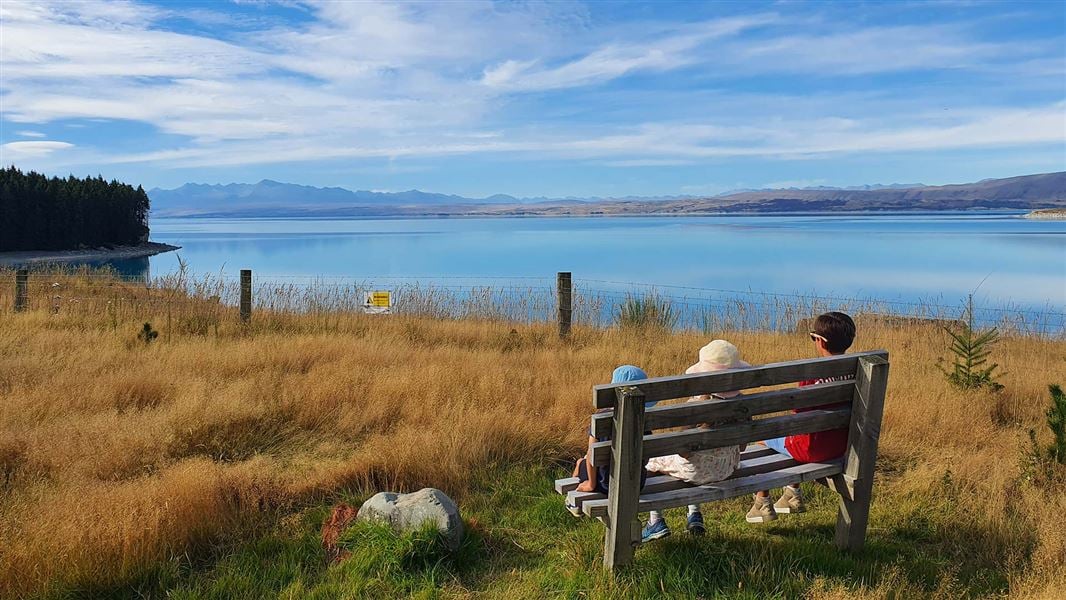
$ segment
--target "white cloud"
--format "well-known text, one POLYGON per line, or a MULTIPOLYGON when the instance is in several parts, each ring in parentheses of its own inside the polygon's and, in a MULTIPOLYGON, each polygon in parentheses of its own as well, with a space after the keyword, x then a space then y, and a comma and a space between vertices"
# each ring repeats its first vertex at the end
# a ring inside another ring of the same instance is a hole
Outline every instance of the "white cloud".
POLYGON ((0 150, 3 155, 0 161, 5 163, 11 160, 29 157, 42 157, 47 156, 56 151, 71 148, 75 145, 70 143, 58 141, 20 141, 16 142, 10 142, 0 145, 0 150))
POLYGON ((752 17, 720 19, 683 27, 651 42, 637 43, 612 43, 596 49, 582 57, 551 68, 535 69, 537 61, 524 61, 508 60, 484 71, 481 82, 490 87, 511 90, 544 90, 582 86, 617 78, 636 71, 666 71, 705 61, 706 57, 694 52, 699 46, 717 38, 736 35, 748 29, 769 24, 779 20, 773 14, 752 17))
MULTIPOLYGON (((1043 84, 1066 73, 1062 57, 1035 42, 1008 46, 983 42, 962 26, 922 25, 877 28, 854 23, 808 22, 799 34, 797 20, 771 14, 683 23, 638 23, 598 27, 578 6, 558 4, 306 2, 307 22, 289 26, 263 25, 249 33, 228 32, 225 38, 166 30, 172 12, 136 3, 3 3, 4 34, 0 40, 5 121, 38 125, 71 118, 140 122, 172 136, 162 146, 132 153, 111 151, 104 140, 65 154, 66 142, 10 142, 4 152, 62 161, 153 163, 164 167, 246 165, 323 160, 495 153, 585 159, 619 167, 683 165, 723 157, 748 156, 802 158, 816 155, 1066 143, 1063 102, 1043 102, 1026 109, 1004 108, 980 96, 964 97, 957 89, 938 93, 954 101, 951 112, 929 107, 941 98, 934 89, 917 96, 860 84, 870 73, 936 69, 973 72, 975 77, 1018 65, 1012 86, 1043 84), (738 94, 713 88, 726 77, 764 78, 773 88, 782 73, 825 77, 852 76, 860 89, 803 96, 799 91, 738 94), (660 74, 681 69, 686 79, 702 78, 702 89, 613 90, 611 96, 595 96, 597 85, 635 74, 660 74), (585 120, 555 119, 538 105, 511 112, 527 92, 570 90, 591 96, 551 107, 565 117, 584 110, 585 120)), ((196 18, 202 23, 223 22, 224 17, 200 10, 196 18)), ((44 137, 28 129, 19 135, 44 137)))
POLYGON ((756 65, 764 72, 801 72, 821 75, 860 74, 920 69, 952 69, 967 68, 986 62, 989 57, 1003 56, 1020 49, 965 39, 951 27, 918 26, 876 27, 836 33, 788 35, 759 42, 743 44, 727 55, 727 60, 742 65, 756 65))
POLYGON ((293 143, 291 139, 235 141, 225 146, 194 147, 100 158, 105 162, 163 162, 171 166, 194 167, 259 164, 342 159, 393 158, 471 154, 511 155, 593 160, 620 167, 681 165, 712 159, 751 157, 798 159, 831 154, 882 153, 1055 144, 1066 145, 1066 103, 1025 110, 990 110, 968 114, 965 119, 951 118, 911 126, 887 127, 875 122, 835 119, 811 119, 782 120, 762 126, 716 126, 697 123, 655 123, 642 125, 617 134, 573 136, 556 133, 515 138, 453 137, 447 141, 415 139, 403 144, 390 139, 376 142, 351 143, 338 136, 323 135, 293 143))
POLYGON ((15 132, 15 134, 22 137, 41 138, 46 137, 46 134, 40 132, 28 130, 24 130, 15 132))

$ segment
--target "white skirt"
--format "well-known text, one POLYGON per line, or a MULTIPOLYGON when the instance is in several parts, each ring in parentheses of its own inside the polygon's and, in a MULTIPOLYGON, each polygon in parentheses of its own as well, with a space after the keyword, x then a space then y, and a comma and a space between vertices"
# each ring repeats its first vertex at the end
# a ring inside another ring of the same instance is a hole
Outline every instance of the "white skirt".
POLYGON ((735 470, 739 464, 741 449, 737 446, 692 452, 686 459, 677 454, 653 458, 648 461, 646 467, 649 472, 655 472, 671 476, 698 485, 716 482, 728 478, 735 470))

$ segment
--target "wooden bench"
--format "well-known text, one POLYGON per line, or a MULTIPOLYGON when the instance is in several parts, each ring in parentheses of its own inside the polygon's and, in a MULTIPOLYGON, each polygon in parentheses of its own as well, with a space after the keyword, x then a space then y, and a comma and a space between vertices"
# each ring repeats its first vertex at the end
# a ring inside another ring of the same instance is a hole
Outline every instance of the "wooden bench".
POLYGON ((620 384, 597 385, 593 389, 593 407, 610 410, 592 416, 592 432, 603 441, 592 445, 593 465, 610 467, 609 494, 576 493, 577 478, 556 480, 556 492, 569 495, 585 515, 598 518, 606 525, 604 567, 611 570, 630 562, 642 536, 638 513, 730 498, 805 481, 822 482, 841 495, 835 538, 838 548, 858 552, 864 544, 889 365, 887 352, 877 351, 771 364, 761 367, 657 378, 620 384), (840 428, 849 428, 847 451, 841 459, 822 463, 801 463, 758 444, 746 447, 737 470, 725 481, 698 486, 667 476, 650 476, 640 490, 641 466, 652 457, 744 444, 767 439, 840 428), (645 410, 645 403, 723 392, 830 378, 839 380, 809 386, 748 393, 736 398, 661 405, 645 410), (749 417, 838 403, 850 406, 833 410, 814 410, 755 419, 749 417), (642 433, 667 428, 682 428, 665 432, 642 433), (702 424, 723 423, 709 428, 702 424))

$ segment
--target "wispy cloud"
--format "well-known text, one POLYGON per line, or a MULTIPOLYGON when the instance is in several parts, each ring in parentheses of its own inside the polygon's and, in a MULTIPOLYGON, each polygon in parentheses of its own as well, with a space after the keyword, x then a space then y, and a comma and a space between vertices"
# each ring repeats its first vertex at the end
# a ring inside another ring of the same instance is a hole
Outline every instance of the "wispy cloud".
POLYGON ((57 151, 72 148, 74 145, 70 143, 58 141, 20 141, 18 142, 10 142, 0 145, 0 149, 4 155, 3 160, 6 161, 29 157, 40 157, 47 156, 57 151))
MULTIPOLYGON (((93 119, 142 124, 161 135, 156 143, 114 148, 105 141, 23 141, 4 144, 5 157, 39 159, 48 165, 126 163, 180 168, 359 159, 480 155, 586 159, 614 167, 670 167, 734 157, 806 158, 810 156, 1066 144, 1066 89, 1051 82, 1066 78, 1065 59, 1044 41, 986 41, 964 22, 892 25, 810 19, 799 34, 796 16, 779 13, 706 18, 689 22, 633 22, 601 26, 578 4, 534 3, 507 5, 484 3, 299 2, 307 18, 283 25, 264 18, 245 29, 216 34, 172 27, 176 12, 135 2, 9 3, 1 4, 4 120, 25 125, 93 119), (1044 97, 1007 102, 965 89, 881 86, 876 74, 969 72, 977 89, 1013 69, 1012 86, 1044 86, 1044 97), (660 77, 660 87, 629 89, 624 84, 635 76, 660 77), (815 79, 841 83, 800 92, 781 81, 801 86, 815 79), (756 82, 741 93, 728 88, 735 81, 756 82)), ((195 17, 201 24, 225 23, 229 15, 201 8, 195 17)), ((15 133, 24 137, 45 137, 29 129, 15 133)))
POLYGON ((537 60, 523 61, 509 60, 485 70, 481 80, 483 84, 496 89, 517 90, 544 90, 582 86, 610 80, 636 71, 666 71, 706 61, 707 57, 694 50, 714 39, 737 35, 748 29, 770 24, 779 20, 775 14, 750 17, 721 19, 680 27, 652 41, 632 43, 614 42, 596 49, 581 57, 554 67, 540 68, 537 60))

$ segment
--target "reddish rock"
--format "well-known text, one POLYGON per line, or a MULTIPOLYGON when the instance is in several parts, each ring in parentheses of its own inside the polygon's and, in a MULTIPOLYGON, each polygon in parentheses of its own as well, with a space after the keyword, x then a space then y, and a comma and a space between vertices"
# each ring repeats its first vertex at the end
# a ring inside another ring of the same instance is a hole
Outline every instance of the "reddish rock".
POLYGON ((358 510, 344 502, 334 507, 329 517, 323 525, 321 533, 322 543, 326 553, 327 561, 332 564, 343 560, 351 554, 339 548, 337 544, 342 533, 355 518, 358 510))

